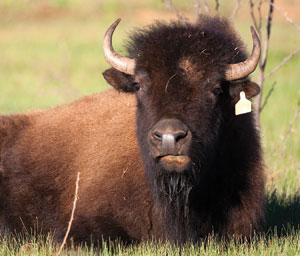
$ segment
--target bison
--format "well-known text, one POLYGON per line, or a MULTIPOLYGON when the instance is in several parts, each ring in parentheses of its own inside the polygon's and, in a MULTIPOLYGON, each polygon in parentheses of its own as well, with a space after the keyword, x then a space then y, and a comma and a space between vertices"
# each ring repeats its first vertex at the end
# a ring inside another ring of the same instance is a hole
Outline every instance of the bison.
POLYGON ((202 16, 195 24, 158 22, 142 29, 138 29, 131 35, 127 45, 128 56, 124 57, 115 52, 112 46, 112 35, 120 20, 116 20, 108 29, 103 42, 104 56, 112 67, 103 73, 105 80, 115 88, 99 94, 84 97, 72 103, 45 110, 13 115, 1 115, 0 120, 0 232, 18 232, 35 227, 38 222, 43 232, 53 232, 55 239, 60 242, 64 236, 72 208, 76 175, 80 171, 79 198, 70 235, 75 242, 87 241, 92 237, 96 239, 120 239, 127 242, 154 239, 163 239, 180 243, 190 241, 194 242, 213 233, 223 237, 249 237, 255 231, 259 232, 264 219, 264 182, 262 152, 259 135, 251 113, 236 116, 233 111, 242 90, 249 100, 260 92, 259 86, 249 80, 248 75, 255 70, 260 56, 260 40, 252 27, 253 49, 251 55, 247 56, 244 45, 226 19, 202 16))

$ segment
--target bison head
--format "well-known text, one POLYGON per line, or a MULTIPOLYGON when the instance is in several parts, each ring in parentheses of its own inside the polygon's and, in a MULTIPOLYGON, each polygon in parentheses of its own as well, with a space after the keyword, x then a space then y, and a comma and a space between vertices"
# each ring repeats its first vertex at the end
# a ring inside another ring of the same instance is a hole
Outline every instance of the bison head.
POLYGON ((221 140, 226 136, 226 129, 233 120, 239 118, 234 116, 234 105, 239 99, 240 91, 244 91, 248 100, 259 93, 259 87, 246 77, 255 70, 260 56, 260 42, 255 30, 251 27, 253 42, 252 54, 247 58, 243 44, 233 30, 227 21, 219 18, 202 17, 197 24, 184 24, 177 22, 167 24, 159 22, 153 25, 137 31, 132 35, 127 48, 129 53, 129 57, 124 57, 115 52, 112 46, 112 35, 120 20, 115 21, 108 29, 106 33, 103 46, 105 58, 112 67, 104 72, 104 77, 113 87, 122 92, 135 93, 137 100, 137 133, 141 154, 149 177, 150 183, 155 181, 159 191, 172 198, 175 194, 181 194, 183 187, 189 191, 193 183, 198 182, 200 176, 220 159, 221 140))

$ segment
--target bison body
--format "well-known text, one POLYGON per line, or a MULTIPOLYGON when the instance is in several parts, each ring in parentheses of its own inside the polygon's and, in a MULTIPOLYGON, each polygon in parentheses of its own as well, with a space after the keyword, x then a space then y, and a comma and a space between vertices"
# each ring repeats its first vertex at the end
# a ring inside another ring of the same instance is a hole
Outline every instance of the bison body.
POLYGON ((38 226, 45 232, 52 230, 58 240, 63 238, 71 213, 74 197, 76 174, 80 171, 79 191, 75 217, 72 227, 71 234, 75 241, 89 241, 91 237, 98 239, 102 237, 114 239, 120 237, 124 240, 139 240, 143 237, 150 237, 151 231, 152 202, 138 150, 135 132, 135 101, 134 97, 110 90, 102 94, 86 97, 71 104, 44 111, 36 112, 23 115, 2 116, 0 120, 1 148, 1 231, 7 228, 11 231, 20 231, 38 226))
POLYGON ((264 216, 264 182, 260 140, 251 113, 235 116, 234 107, 242 90, 249 99, 259 93, 259 87, 246 77, 257 65, 260 49, 257 35, 252 31, 254 46, 251 56, 247 57, 242 43, 225 19, 203 17, 195 25, 176 23, 169 24, 159 23, 134 33, 128 47, 129 57, 123 57, 114 52, 110 41, 118 20, 108 29, 104 42, 104 52, 107 60, 113 67, 104 72, 104 77, 116 90, 86 97, 71 104, 44 111, 0 117, 0 143, 1 149, 0 164, 0 230, 20 231, 23 227, 30 228, 40 221, 44 231, 52 230, 58 240, 63 238, 72 208, 76 175, 80 171, 79 198, 71 233, 75 241, 88 241, 92 235, 93 239, 121 237, 124 241, 137 241, 154 238, 171 240, 177 242, 196 241, 212 232, 224 236, 249 237, 255 230, 259 232, 264 216))

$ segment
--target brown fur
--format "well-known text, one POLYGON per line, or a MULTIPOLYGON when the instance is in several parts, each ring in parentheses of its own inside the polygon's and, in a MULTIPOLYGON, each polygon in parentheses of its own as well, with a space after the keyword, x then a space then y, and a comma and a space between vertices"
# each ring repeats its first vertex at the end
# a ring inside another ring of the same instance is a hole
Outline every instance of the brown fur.
POLYGON ((1 146, 1 198, 0 213, 2 230, 7 227, 12 231, 21 231, 24 224, 27 229, 34 226, 38 220, 44 231, 55 230, 55 236, 59 241, 63 236, 69 220, 73 202, 75 181, 77 172, 81 173, 79 188, 79 199, 71 232, 71 236, 77 241, 89 240, 91 235, 96 239, 121 237, 125 241, 146 239, 151 237, 153 232, 153 208, 147 184, 138 151, 135 130, 135 97, 111 90, 101 94, 86 97, 71 104, 58 107, 50 110, 20 115, 0 116, 1 146), (120 145, 115 148, 111 145, 120 145))
POLYGON ((71 213, 76 175, 80 171, 79 198, 71 233, 75 241, 89 241, 91 236, 95 239, 120 237, 124 241, 137 241, 153 238, 166 238, 175 242, 197 241, 213 232, 221 236, 249 237, 254 231, 259 231, 264 217, 264 188, 263 165, 259 134, 256 129, 251 113, 238 116, 234 116, 234 104, 238 101, 241 90, 245 91, 247 99, 259 94, 259 87, 246 77, 235 81, 226 81, 224 74, 228 64, 243 61, 247 56, 243 44, 225 19, 205 17, 196 24, 159 23, 134 33, 128 46, 129 55, 136 60, 135 75, 129 75, 112 68, 104 72, 105 79, 117 90, 128 94, 110 91, 97 95, 86 97, 73 103, 48 110, 19 115, 0 116, 0 230, 21 231, 24 225, 27 229, 33 227, 37 221, 42 224, 44 231, 54 230, 57 241, 64 236, 71 213), (172 153, 172 157, 182 153, 192 161, 180 168, 178 161, 168 165, 154 155, 156 148, 152 148, 153 128, 162 127, 162 123, 182 131, 184 126, 188 129, 185 136, 176 143, 182 144, 181 151, 172 153))

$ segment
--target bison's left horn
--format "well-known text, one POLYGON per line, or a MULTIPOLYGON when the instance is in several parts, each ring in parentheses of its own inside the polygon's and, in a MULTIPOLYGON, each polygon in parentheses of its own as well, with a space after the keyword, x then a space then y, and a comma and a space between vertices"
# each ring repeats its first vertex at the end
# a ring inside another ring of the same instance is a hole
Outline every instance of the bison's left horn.
POLYGON ((253 42, 253 49, 250 57, 246 60, 242 62, 234 64, 230 64, 228 68, 225 73, 225 76, 226 80, 234 80, 239 79, 245 77, 254 71, 258 63, 260 57, 261 49, 260 41, 258 36, 253 27, 251 25, 251 30, 253 42))
POLYGON ((103 48, 104 56, 107 62, 113 67, 118 70, 127 74, 133 75, 134 74, 135 66, 135 60, 130 58, 124 57, 115 52, 112 45, 112 36, 114 32, 115 29, 121 20, 122 19, 117 19, 107 30, 104 37, 103 44, 103 48))

